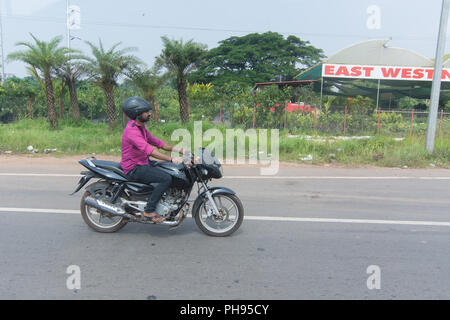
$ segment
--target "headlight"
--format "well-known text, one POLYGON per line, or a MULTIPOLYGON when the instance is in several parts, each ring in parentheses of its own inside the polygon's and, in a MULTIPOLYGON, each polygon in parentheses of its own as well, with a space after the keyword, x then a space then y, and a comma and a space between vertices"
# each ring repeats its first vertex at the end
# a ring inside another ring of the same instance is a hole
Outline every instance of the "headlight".
POLYGON ((208 174, 208 170, 204 168, 203 170, 202 168, 202 174, 205 176, 209 175, 208 174))

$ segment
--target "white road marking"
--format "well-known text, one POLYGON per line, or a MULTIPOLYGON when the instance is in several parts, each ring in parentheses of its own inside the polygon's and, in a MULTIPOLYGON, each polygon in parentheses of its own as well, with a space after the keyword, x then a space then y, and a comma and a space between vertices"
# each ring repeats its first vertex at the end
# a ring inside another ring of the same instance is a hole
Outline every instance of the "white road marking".
POLYGON ((349 180, 415 180, 450 180, 450 177, 431 177, 397 176, 224 176, 223 179, 267 179, 290 180, 310 180, 314 179, 321 180, 330 180, 334 179, 349 180))
MULTIPOLYGON (((437 177, 411 176, 224 176, 223 179, 264 179, 287 180, 334 180, 332 179, 341 180, 450 180, 450 177, 443 177, 435 176, 437 177)), ((17 176, 40 177, 82 177, 78 174, 62 174, 50 173, 46 174, 36 173, 0 173, 0 176, 17 176)))
POLYGON ((359 219, 343 219, 321 218, 307 218, 285 217, 256 216, 247 216, 244 218, 248 220, 269 221, 276 221, 299 222, 310 222, 333 223, 342 223, 365 224, 377 224, 400 225, 410 225, 433 226, 450 226, 450 222, 423 221, 409 221, 387 220, 381 220, 359 219))
POLYGON ((29 173, 0 173, 0 176, 17 176, 36 177, 81 177, 81 175, 77 174, 47 174, 29 173))
POLYGON ((54 213, 75 214, 80 214, 80 211, 78 210, 57 209, 45 209, 25 208, 8 208, 0 207, 0 212, 10 212, 31 213, 54 213))
MULTIPOLYGON (((399 225, 433 226, 443 226, 450 227, 450 222, 426 221, 410 221, 388 220, 355 219, 317 218, 280 217, 268 216, 253 216, 245 215, 244 220, 266 221, 287 222, 306 222, 329 223, 337 223, 360 224, 376 224, 399 225)), ((30 213, 52 213, 75 214, 80 215, 80 210, 55 209, 46 209, 24 208, 8 208, 0 207, 0 212, 30 213)))

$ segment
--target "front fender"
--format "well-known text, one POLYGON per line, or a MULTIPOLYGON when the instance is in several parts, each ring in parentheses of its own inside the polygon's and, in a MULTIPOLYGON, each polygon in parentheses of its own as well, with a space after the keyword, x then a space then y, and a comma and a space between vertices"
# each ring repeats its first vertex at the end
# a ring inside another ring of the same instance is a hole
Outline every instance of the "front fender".
MULTIPOLYGON (((230 194, 235 195, 236 193, 231 189, 224 187, 212 187, 207 189, 210 191, 212 195, 212 196, 217 195, 226 194, 230 194)), ((199 195, 198 196, 193 205, 192 211, 192 215, 194 218, 198 211, 202 202, 203 202, 206 197, 207 199, 206 192, 208 191, 204 191, 199 195)))

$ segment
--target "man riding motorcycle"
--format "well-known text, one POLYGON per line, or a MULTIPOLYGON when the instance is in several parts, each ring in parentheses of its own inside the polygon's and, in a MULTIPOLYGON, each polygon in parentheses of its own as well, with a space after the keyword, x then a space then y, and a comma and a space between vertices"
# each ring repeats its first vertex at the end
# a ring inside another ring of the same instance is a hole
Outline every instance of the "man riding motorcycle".
POLYGON ((148 159, 150 156, 157 159, 172 162, 176 164, 182 163, 182 158, 178 157, 174 158, 158 151, 154 147, 168 151, 182 154, 186 153, 184 149, 179 150, 150 134, 144 124, 150 120, 152 105, 147 101, 140 97, 131 97, 125 100, 122 108, 124 113, 131 119, 127 124, 122 134, 121 151, 122 151, 121 166, 123 170, 132 180, 147 184, 154 183, 158 183, 149 198, 143 215, 156 223, 161 223, 166 220, 155 212, 156 206, 164 193, 170 186, 172 181, 172 177, 157 166, 157 161, 148 159))

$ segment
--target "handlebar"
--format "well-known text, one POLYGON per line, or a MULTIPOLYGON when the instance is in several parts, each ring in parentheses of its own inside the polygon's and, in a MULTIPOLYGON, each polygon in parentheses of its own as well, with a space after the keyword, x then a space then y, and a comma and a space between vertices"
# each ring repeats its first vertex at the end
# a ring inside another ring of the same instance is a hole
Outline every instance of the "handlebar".
POLYGON ((188 166, 196 165, 196 159, 195 154, 189 151, 185 151, 187 152, 182 156, 183 161, 182 163, 186 166, 190 165, 188 166))

